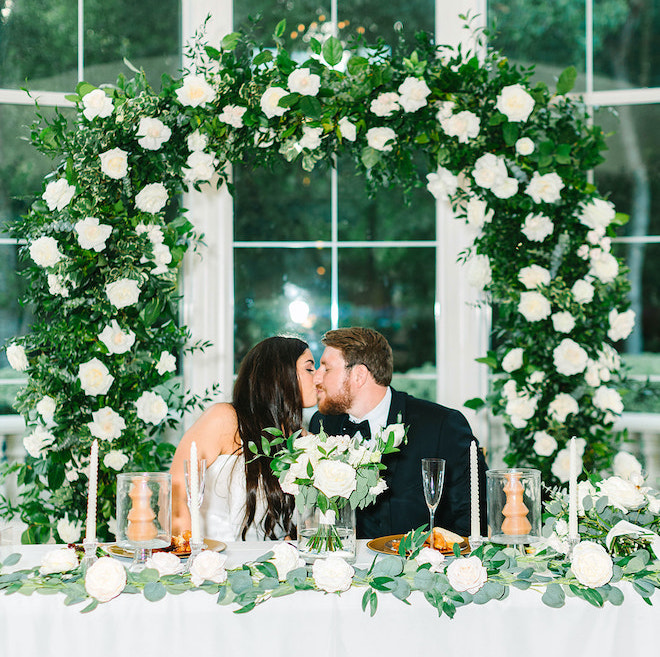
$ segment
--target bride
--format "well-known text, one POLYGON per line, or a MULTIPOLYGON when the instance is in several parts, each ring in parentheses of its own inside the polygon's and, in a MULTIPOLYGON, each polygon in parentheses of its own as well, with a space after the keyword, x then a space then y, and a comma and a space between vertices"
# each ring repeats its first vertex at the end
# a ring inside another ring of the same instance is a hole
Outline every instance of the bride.
POLYGON ((288 436, 302 427, 302 409, 316 405, 317 398, 313 378, 315 370, 314 358, 306 343, 298 339, 278 336, 265 339, 250 350, 241 364, 234 387, 232 402, 216 404, 207 409, 184 435, 176 450, 170 469, 173 489, 173 534, 180 534, 191 527, 186 498, 183 461, 189 459, 191 443, 196 442, 199 459, 205 459, 207 464, 206 482, 201 511, 202 537, 221 541, 279 539, 292 534, 296 525, 293 521, 294 499, 281 491, 278 479, 271 472, 268 458, 245 459, 244 454, 252 455, 247 446, 252 442, 260 449, 264 428, 279 427, 288 436))

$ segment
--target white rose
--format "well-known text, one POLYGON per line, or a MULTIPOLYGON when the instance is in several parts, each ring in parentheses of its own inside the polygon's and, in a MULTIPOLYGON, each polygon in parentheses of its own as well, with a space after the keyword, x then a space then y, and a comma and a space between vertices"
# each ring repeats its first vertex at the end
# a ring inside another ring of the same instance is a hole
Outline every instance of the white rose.
POLYGON ((41 416, 45 423, 52 423, 54 418, 54 414, 56 410, 56 404, 55 400, 51 397, 46 395, 36 404, 36 410, 41 416))
POLYGON ((357 130, 355 125, 347 117, 343 117, 339 120, 338 125, 339 129, 343 138, 349 141, 354 142, 357 136, 357 130))
POLYGON ((75 550, 71 548, 59 548, 61 549, 52 550, 46 553, 42 558, 39 570, 40 575, 45 575, 55 573, 64 573, 74 569, 79 565, 75 550))
POLYGON ((466 219, 469 225, 477 230, 481 230, 485 223, 491 222, 494 215, 494 210, 488 208, 486 201, 476 198, 471 198, 466 205, 466 219))
POLYGON ((531 397, 525 394, 518 394, 508 399, 505 411, 510 417, 512 425, 516 428, 523 428, 527 425, 527 421, 532 418, 537 408, 538 403, 537 399, 531 397))
POLYGON ((502 388, 502 394, 505 399, 514 399, 518 396, 518 392, 516 382, 512 379, 508 379, 502 388))
POLYGON ((545 431, 538 431, 533 434, 534 442, 534 451, 540 456, 551 456, 557 448, 557 443, 556 439, 545 431))
POLYGON ((503 180, 492 187, 493 194, 499 198, 504 199, 508 199, 517 193, 519 184, 515 178, 508 177, 503 180))
POLYGON ((472 594, 476 593, 484 585, 487 580, 487 572, 480 559, 474 555, 466 558, 458 558, 451 562, 447 568, 446 573, 450 584, 456 591, 461 592, 466 591, 472 594))
POLYGON ((92 435, 97 438, 110 441, 120 437, 121 433, 126 427, 125 420, 118 413, 107 405, 92 413, 93 422, 88 423, 87 425, 92 435))
POLYGON ((388 489, 387 483, 381 477, 375 485, 369 488, 369 494, 375 496, 379 495, 388 489))
MULTIPOLYGON (((560 482, 564 483, 568 481, 570 476, 570 452, 568 448, 565 448, 558 451, 551 467, 551 471, 560 482)), ((578 465, 579 469, 581 469, 581 464, 578 465)))
POLYGON ((29 364, 25 350, 21 345, 11 343, 6 349, 6 356, 10 366, 17 371, 25 371, 29 366, 29 364))
MULTIPOLYGON (((218 116, 218 120, 228 124, 235 128, 240 128, 244 126, 243 117, 248 108, 230 104, 224 107, 218 116)), ((203 149, 195 149, 197 150, 204 150, 203 149)))
POLYGON ((77 239, 80 246, 85 249, 92 249, 100 253, 106 246, 106 242, 112 231, 111 225, 100 224, 98 217, 87 217, 76 223, 74 229, 77 234, 77 239))
POLYGON ((325 559, 316 559, 312 567, 312 576, 317 587, 329 593, 346 591, 350 588, 354 571, 353 567, 346 563, 342 558, 336 556, 332 556, 325 559))
POLYGON ((348 464, 339 461, 323 460, 318 465, 314 474, 314 486, 328 497, 339 496, 347 499, 357 486, 355 469, 348 464))
POLYGON ((525 292, 521 293, 520 301, 518 305, 518 310, 528 321, 533 322, 545 319, 551 314, 551 309, 550 302, 540 292, 525 292))
POLYGON ((136 135, 141 138, 138 140, 138 144, 148 150, 159 150, 163 143, 166 143, 170 138, 172 133, 170 128, 159 119, 151 117, 141 117, 136 135))
POLYGON ((226 581, 227 577, 227 572, 225 568, 226 556, 210 550, 204 550, 194 559, 190 569, 191 582, 195 586, 199 587, 206 581, 210 581, 216 583, 222 583, 226 581))
POLYGON ((437 171, 427 174, 427 188, 436 199, 441 200, 449 200, 456 192, 458 185, 458 177, 447 169, 442 167, 438 167, 437 171))
POLYGON ((522 367, 523 363, 524 350, 521 348, 514 348, 509 351, 505 356, 502 361, 502 369, 507 372, 512 372, 522 367))
POLYGON ((577 401, 570 395, 566 393, 558 393, 548 407, 548 411, 551 417, 562 424, 570 414, 578 414, 579 408, 577 401))
POLYGON ((186 166, 183 170, 185 180, 190 183, 194 183, 198 181, 209 181, 216 173, 217 158, 215 158, 213 154, 209 154, 201 151, 194 151, 188 157, 186 161, 186 166))
POLYGON ((274 555, 268 560, 273 563, 277 570, 279 581, 285 581, 289 572, 305 565, 304 560, 300 558, 298 551, 293 545, 285 542, 278 542, 271 549, 274 555))
POLYGON ((207 147, 208 143, 208 137, 202 134, 198 129, 193 132, 187 138, 187 145, 190 151, 203 151, 207 147))
POLYGON ((453 113, 455 106, 455 102, 451 101, 441 101, 437 103, 438 110, 436 114, 436 118, 439 123, 444 119, 450 117, 453 113))
POLYGON ((584 279, 580 279, 573 284, 571 291, 576 301, 581 304, 588 303, 592 301, 595 292, 593 285, 584 279))
POLYGON ((645 495, 634 483, 617 476, 613 476, 601 481, 597 484, 601 494, 606 495, 610 504, 615 507, 625 512, 637 509, 645 504, 645 495))
POLYGON ((136 412, 138 417, 145 422, 157 425, 161 423, 163 419, 167 416, 168 410, 167 404, 159 394, 152 392, 144 392, 136 402, 136 412))
POLYGON ((507 117, 510 122, 526 122, 534 107, 535 102, 531 95, 519 84, 514 84, 503 88, 497 98, 496 103, 496 109, 507 117))
POLYGON ((52 433, 41 426, 37 426, 33 432, 23 438, 23 444, 28 454, 34 458, 40 458, 45 450, 55 441, 55 437, 52 433))
POLYGON ((300 489, 299 485, 296 482, 298 475, 292 466, 281 476, 279 482, 281 488, 283 492, 294 496, 298 494, 300 489))
POLYGON ((524 137, 517 140, 515 146, 516 151, 519 155, 524 156, 529 155, 533 153, 535 149, 535 144, 530 138, 524 137))
POLYGON ((547 217, 543 215, 529 213, 526 218, 523 227, 521 231, 529 241, 543 242, 545 238, 552 234, 554 227, 553 222, 547 217))
POLYGON ((50 272, 47 276, 47 280, 50 294, 54 295, 60 295, 64 297, 69 297, 70 292, 66 285, 67 282, 72 282, 68 276, 64 277, 50 272))
MULTIPOLYGON (((168 200, 168 192, 165 186, 161 182, 147 184, 135 197, 135 204, 137 209, 146 213, 154 214, 160 211, 166 204, 168 200)), ((193 153, 188 159, 194 155, 193 153)))
POLYGON ((346 435, 340 436, 328 436, 325 441, 324 446, 327 454, 333 451, 337 453, 342 453, 347 451, 353 442, 352 438, 346 435))
POLYGON ((641 475, 642 473, 642 466, 632 453, 621 451, 615 455, 613 462, 613 471, 615 475, 621 478, 630 480, 632 474, 641 475))
POLYGON ((554 529, 556 534, 562 537, 567 536, 569 529, 567 521, 562 519, 556 521, 554 529))
POLYGON ((409 113, 414 112, 427 105, 427 96, 432 92, 424 80, 409 76, 404 81, 398 88, 400 96, 399 102, 404 111, 409 113))
POLYGON ((489 258, 485 255, 478 254, 472 257, 468 262, 467 266, 466 279, 468 284, 482 291, 492 280, 492 272, 489 258))
POLYGON ((206 81, 203 77, 194 75, 188 75, 183 80, 183 84, 175 93, 180 103, 185 106, 197 107, 205 105, 213 101, 215 97, 215 93, 212 87, 206 81))
POLYGON ((57 241, 53 237, 47 236, 42 236, 31 242, 29 249, 30 256, 37 265, 43 267, 50 267, 55 265, 62 259, 63 255, 59 250, 57 241))
POLYGON ((431 564, 430 572, 442 572, 444 569, 445 555, 438 550, 427 547, 423 547, 415 559, 418 565, 431 564))
POLYGON ((553 203, 561 199, 561 189, 565 186, 559 174, 551 173, 540 175, 538 172, 534 172, 532 179, 524 192, 531 197, 535 203, 553 203))
POLYGON ((370 103, 370 109, 372 113, 379 117, 385 117, 389 116, 400 109, 399 101, 400 97, 396 92, 383 92, 370 103))
POLYGON ((118 309, 120 309, 135 304, 139 300, 140 288, 137 281, 127 278, 123 278, 106 285, 106 294, 110 302, 118 309))
POLYGON ((153 246, 153 261, 157 266, 151 269, 151 273, 154 275, 165 274, 168 270, 168 266, 172 260, 172 256, 169 247, 164 244, 157 244, 153 246))
POLYGON ((117 560, 107 556, 100 558, 90 566, 85 575, 85 588, 88 594, 100 602, 106 602, 112 599, 121 593, 127 584, 126 572, 122 564, 117 560))
POLYGON ((305 125, 302 129, 303 135, 298 143, 301 148, 306 148, 310 150, 316 150, 321 144, 323 132, 323 128, 319 127, 311 127, 305 125))
POLYGON ((368 145, 373 149, 384 152, 388 152, 393 150, 393 142, 396 142, 396 135, 395 131, 387 127, 376 127, 368 129, 366 136, 368 145))
POLYGON ((102 89, 94 89, 83 96, 82 102, 84 107, 83 114, 90 121, 97 117, 106 118, 112 114, 114 107, 112 100, 102 89))
POLYGON ((115 148, 100 154, 101 166, 101 171, 110 178, 116 179, 120 179, 126 176, 128 172, 128 153, 120 148, 115 148))
POLYGON ((565 311, 552 314, 551 318, 555 331, 562 333, 569 333, 574 328, 576 321, 572 315, 566 311, 565 311))
POLYGON ((104 456, 103 461, 103 465, 107 468, 111 468, 119 472, 129 460, 127 456, 122 452, 118 450, 111 450, 104 456))
POLYGON ((615 256, 598 248, 589 250, 589 257, 590 265, 589 274, 597 278, 604 283, 610 283, 615 279, 619 271, 619 267, 618 262, 615 256))
POLYGON ((82 527, 82 522, 77 522, 69 521, 68 516, 67 516, 58 520, 56 527, 57 532, 61 540, 65 543, 75 543, 80 538, 82 527))
POLYGON ((308 434, 302 434, 297 437, 294 441, 293 445, 295 449, 301 449, 307 452, 314 451, 321 442, 319 436, 310 433, 308 434))
POLYGON ((69 184, 63 177, 59 179, 48 183, 42 196, 51 211, 64 209, 69 203, 75 194, 76 190, 75 186, 69 184))
POLYGON ((276 116, 281 116, 290 108, 278 106, 280 99, 287 95, 287 90, 280 87, 269 87, 262 96, 260 101, 260 105, 264 113, 268 118, 272 118, 276 116))
POLYGON ((545 380, 545 373, 539 370, 537 370, 532 372, 528 378, 527 384, 533 387, 541 383, 545 380))
POLYGON ((472 112, 465 110, 452 115, 441 120, 440 124, 445 134, 451 137, 457 137, 459 143, 468 143, 469 140, 478 137, 480 130, 480 119, 472 112))
POLYGON ((582 584, 590 588, 597 588, 605 585, 611 580, 613 573, 613 564, 612 559, 603 546, 597 543, 590 541, 582 541, 573 548, 571 563, 571 568, 577 580, 582 584))
POLYGON ((135 342, 136 335, 131 331, 123 331, 116 320, 114 318, 109 325, 107 325, 99 335, 99 339, 106 347, 111 354, 123 354, 130 350, 135 342))
POLYGON ((394 423, 386 426, 383 430, 383 439, 386 440, 388 439, 390 434, 394 433, 393 446, 398 448, 402 443, 403 439, 405 435, 405 426, 401 423, 394 423))
POLYGON ((551 275, 548 270, 538 265, 532 265, 522 268, 518 275, 518 279, 529 291, 541 285, 548 285, 551 280, 551 275))
POLYGON ((319 75, 311 73, 310 68, 300 68, 295 70, 290 73, 287 79, 288 88, 293 93, 297 93, 308 96, 316 96, 319 92, 321 80, 319 75))
POLYGON ((161 244, 164 240, 164 235, 161 227, 155 224, 145 224, 141 221, 136 227, 136 233, 139 235, 146 233, 150 242, 154 246, 161 244))
POLYGON ((181 560, 177 555, 170 552, 156 552, 146 560, 146 567, 154 569, 158 571, 160 577, 177 574, 183 571, 184 566, 181 560))
POLYGON ((580 215, 579 216, 580 222, 589 228, 603 234, 605 230, 611 223, 614 219, 616 214, 614 206, 611 202, 596 198, 591 200, 588 204, 582 206, 580 215))
POLYGON ((79 365, 78 376, 82 388, 87 396, 105 395, 113 383, 114 379, 105 365, 98 358, 94 358, 87 362, 79 365))
POLYGON ((476 184, 485 189, 491 189, 503 183, 508 177, 508 173, 504 160, 490 153, 486 153, 476 160, 472 174, 476 184))
POLYGON ((608 337, 615 342, 627 338, 631 333, 635 323, 635 312, 631 309, 620 314, 616 309, 612 309, 608 316, 609 324, 608 337))
POLYGON ((176 358, 171 354, 169 352, 163 351, 160 355, 158 362, 156 364, 156 369, 158 374, 162 375, 168 372, 176 371, 176 358))
MULTIPOLYGON (((364 444, 357 447, 349 447, 349 458, 348 462, 351 466, 356 467, 371 462, 372 451, 364 444)), ((348 495, 344 496, 348 498, 348 495)))
POLYGON ((652 513, 656 515, 660 514, 660 498, 657 498, 651 495, 647 495, 648 506, 648 510, 652 513))
POLYGON ((623 412, 623 402, 620 394, 615 389, 604 386, 599 386, 593 397, 593 403, 596 408, 619 415, 623 412))
POLYGON ((601 349, 598 362, 601 367, 613 371, 619 370, 621 366, 621 359, 617 351, 610 345, 606 343, 603 343, 601 349))

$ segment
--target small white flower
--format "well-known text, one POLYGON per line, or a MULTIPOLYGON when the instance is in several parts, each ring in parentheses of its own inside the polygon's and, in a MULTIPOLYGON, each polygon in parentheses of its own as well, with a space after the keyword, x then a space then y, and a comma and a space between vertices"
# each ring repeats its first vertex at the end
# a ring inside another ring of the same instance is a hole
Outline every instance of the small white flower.
POLYGON ((398 89, 400 95, 399 102, 404 111, 409 113, 414 112, 427 105, 427 96, 432 92, 424 80, 409 76, 403 82, 398 89))
POLYGON ((106 285, 105 289, 108 300, 118 309, 132 305, 138 302, 140 293, 140 287, 137 281, 127 278, 123 278, 106 285))
POLYGON ((100 154, 101 170, 107 176, 114 179, 120 179, 126 176, 128 172, 128 153, 120 148, 115 148, 100 154))
POLYGON ((36 409, 46 424, 53 424, 54 414, 57 408, 55 400, 51 397, 46 395, 36 404, 36 409))
POLYGON ((113 558, 105 556, 100 558, 90 566, 85 575, 85 588, 88 594, 100 602, 106 602, 112 599, 121 593, 126 585, 127 578, 125 569, 121 563, 113 558))
POLYGON ((521 269, 517 277, 527 290, 532 290, 542 285, 548 285, 551 280, 551 274, 548 270, 538 265, 531 265, 521 269))
POLYGON ((94 89, 83 96, 82 102, 84 107, 83 114, 90 121, 97 117, 102 118, 106 118, 112 114, 114 107, 112 100, 102 89, 94 89))
POLYGON ((616 257, 610 253, 606 252, 599 248, 594 248, 589 251, 589 255, 590 265, 589 274, 597 278, 603 283, 609 283, 614 281, 619 271, 619 266, 616 257))
POLYGON ((68 544, 71 543, 75 543, 80 538, 82 527, 82 522, 69 521, 68 516, 66 516, 58 520, 56 527, 57 532, 63 542, 68 544))
POLYGON ((145 564, 147 568, 152 568, 157 570, 160 577, 177 574, 183 571, 184 565, 181 560, 177 555, 170 552, 157 552, 147 559, 145 564))
POLYGON ((80 246, 85 249, 92 249, 99 253, 106 248, 106 242, 112 231, 111 225, 100 224, 98 217, 88 217, 77 222, 74 227, 77 234, 77 239, 80 246))
POLYGON ((472 174, 476 184, 485 189, 491 189, 501 184, 508 179, 508 172, 503 158, 498 157, 491 153, 486 153, 476 160, 472 174))
POLYGON ((436 172, 427 174, 427 188, 436 199, 441 200, 449 200, 456 192, 458 185, 458 177, 446 168, 439 166, 436 172))
POLYGON ((563 311, 561 312, 553 313, 551 317, 555 331, 563 333, 569 333, 574 327, 576 322, 573 316, 568 311, 563 311))
POLYGON ((288 88, 293 93, 297 93, 308 96, 316 96, 319 92, 321 80, 320 76, 311 72, 309 68, 300 68, 295 70, 290 73, 287 79, 288 88))
POLYGON ((571 291, 576 301, 581 304, 589 303, 593 300, 594 292, 595 291, 593 285, 589 282, 583 279, 580 279, 575 282, 571 289, 571 291))
POLYGON ((321 145, 323 132, 323 127, 311 127, 306 125, 302 127, 303 136, 298 143, 301 148, 306 148, 310 150, 315 150, 321 145))
POLYGON ((485 255, 479 254, 474 256, 468 261, 466 277, 468 284, 482 291, 492 280, 492 272, 489 258, 485 255))
POLYGON ((280 99, 287 95, 287 90, 280 87, 269 87, 264 93, 261 98, 260 103, 263 112, 269 119, 278 116, 282 116, 289 108, 280 106, 279 103, 280 99))
MULTIPOLYGON (((227 124, 235 128, 240 128, 244 126, 243 117, 248 108, 230 104, 224 107, 218 116, 218 120, 227 124)), ((193 150, 203 150, 203 146, 202 149, 190 149, 193 150)))
POLYGON ((519 155, 523 156, 527 156, 533 153, 535 149, 535 144, 530 138, 524 137, 517 140, 515 146, 516 151, 519 155))
POLYGON ((371 495, 378 496, 383 492, 388 489, 387 483, 381 477, 375 485, 369 488, 369 494, 371 495))
POLYGON ((200 181, 209 181, 215 175, 216 171, 217 159, 213 154, 209 154, 201 151, 193 151, 188 157, 186 161, 186 167, 183 169, 185 182, 194 183, 200 181))
POLYGON ((169 410, 165 401, 158 393, 150 392, 144 392, 136 402, 135 401, 137 417, 147 423, 158 425, 165 419, 169 410))
POLYGON ((470 226, 479 231, 483 228, 484 224, 491 222, 494 215, 494 210, 489 209, 486 201, 473 197, 468 202, 465 208, 466 212, 466 220, 470 226))
POLYGON ((533 434, 534 442, 534 451, 540 456, 551 456, 558 447, 556 439, 545 431, 538 431, 533 434))
POLYGON ((23 438, 23 445, 29 455, 36 459, 41 458, 44 453, 47 449, 55 440, 55 436, 48 430, 41 426, 37 426, 33 432, 23 438))
POLYGON ((216 583, 223 583, 227 578, 227 573, 225 565, 228 556, 209 550, 204 550, 194 559, 190 569, 191 582, 197 587, 201 586, 206 581, 210 581, 216 583))
MULTIPOLYGON (((564 483, 568 481, 570 476, 570 452, 568 448, 564 448, 558 451, 551 467, 551 471, 560 482, 564 483)), ((577 465, 580 470, 582 466, 581 463, 577 465)))
POLYGON ((162 351, 159 358, 158 362, 156 364, 156 369, 159 375, 163 375, 166 373, 176 371, 176 359, 170 352, 162 351))
POLYGON ((440 121, 440 125, 447 136, 456 137, 459 143, 468 143, 469 140, 478 137, 480 130, 480 119, 472 112, 466 110, 451 115, 450 117, 444 118, 440 121))
POLYGON ((532 178, 525 191, 533 200, 536 203, 554 203, 561 199, 561 190, 564 186, 564 182, 558 174, 554 173, 550 173, 542 175, 535 171, 532 178))
POLYGON ((338 125, 339 129, 343 138, 349 141, 354 142, 357 136, 357 128, 347 117, 343 117, 339 120, 338 125))
POLYGON ((620 314, 616 309, 612 309, 608 316, 609 325, 608 336, 614 342, 627 338, 633 330, 635 322, 635 312, 631 309, 620 314))
POLYGON ((353 567, 346 563, 342 558, 336 556, 332 556, 325 559, 316 559, 312 567, 312 576, 317 587, 329 593, 346 591, 350 588, 354 571, 353 567))
POLYGON ((187 145, 189 150, 193 152, 196 151, 203 151, 207 147, 208 143, 208 137, 202 134, 198 129, 193 132, 187 138, 187 145))
POLYGON ((106 468, 111 468, 117 471, 120 471, 128 461, 128 457, 122 452, 118 450, 111 450, 105 455, 103 459, 103 463, 106 468))
POLYGON ((185 106, 197 107, 202 106, 213 101, 215 97, 215 93, 213 89, 206 81, 203 77, 194 75, 188 75, 183 80, 183 84, 175 93, 180 103, 185 106))
POLYGON ((571 562, 571 569, 577 580, 582 584, 590 588, 597 588, 605 585, 611 580, 613 573, 613 563, 611 557, 603 546, 597 543, 590 541, 581 541, 573 550, 571 562))
POLYGON ((64 297, 69 297, 70 293, 66 283, 72 282, 68 276, 61 276, 57 274, 49 273, 47 275, 47 280, 49 291, 53 296, 58 295, 64 297))
POLYGON ((526 122, 534 107, 535 102, 531 95, 519 84, 514 84, 503 88, 497 98, 496 103, 496 109, 506 116, 510 122, 526 122))
POLYGON ((545 319, 551 314, 551 309, 550 302, 541 293, 532 291, 521 293, 520 301, 518 306, 518 310, 528 321, 533 322, 545 319))
POLYGON ((553 350, 553 361, 558 372, 567 376, 571 376, 583 372, 587 366, 588 358, 588 354, 580 345, 570 338, 564 338, 557 347, 553 350))
POLYGON ((456 591, 461 592, 466 591, 472 594, 476 593, 484 585, 487 580, 487 571, 480 559, 474 555, 469 557, 458 558, 451 562, 447 568, 446 573, 450 584, 456 591))
POLYGON ((438 550, 428 547, 423 547, 415 559, 418 565, 430 564, 429 572, 443 572, 444 569, 445 555, 438 550))
POLYGON ((577 401, 570 395, 566 393, 558 393, 549 405, 548 407, 548 411, 551 417, 562 424, 570 414, 578 414, 579 408, 577 401))
POLYGON ((526 218, 521 231, 529 241, 543 242, 554 230, 554 224, 549 218, 543 215, 529 213, 526 218))
POLYGON ((51 211, 64 209, 69 203, 75 194, 77 188, 73 185, 71 185, 63 178, 48 183, 42 196, 51 211))
POLYGON ((58 242, 52 237, 48 236, 42 236, 31 242, 29 249, 30 256, 37 265, 43 267, 50 267, 55 265, 63 258, 63 254, 59 250, 58 242))
POLYGON ((151 117, 142 117, 139 123, 137 133, 139 145, 148 150, 159 150, 161 146, 169 140, 172 133, 171 129, 167 126, 159 119, 151 117))
POLYGON ((10 366, 17 371, 25 371, 29 366, 29 364, 25 350, 21 345, 11 343, 6 349, 6 356, 10 366))
POLYGON ((379 117, 386 117, 391 115, 400 109, 399 100, 399 95, 395 92, 383 92, 370 103, 370 109, 372 113, 379 117))
POLYGON ((534 416, 538 405, 538 400, 524 393, 519 392, 510 397, 507 402, 505 409, 506 414, 509 415, 511 423, 515 428, 524 428, 527 424, 528 420, 534 416))
POLYGON ((510 373, 520 368, 523 364, 524 350, 521 348, 514 348, 509 351, 502 360, 502 369, 505 371, 510 373))
POLYGON ((642 475, 642 466, 632 453, 621 451, 615 455, 613 462, 613 471, 615 476, 630 480, 633 474, 642 475))
POLYGON ((277 568, 278 578, 281 581, 285 581, 288 573, 291 571, 304 566, 305 562, 300 556, 297 549, 292 545, 286 542, 278 542, 271 548, 273 555, 269 560, 277 568))
POLYGON ((124 332, 114 318, 109 325, 107 325, 99 335, 99 339, 106 347, 111 354, 123 354, 130 350, 135 342, 135 333, 129 330, 124 332))
POLYGON ((373 149, 384 152, 389 152, 393 150, 393 142, 396 142, 396 135, 395 131, 387 127, 373 127, 368 130, 366 134, 368 145, 373 149))
POLYGON ((135 203, 138 210, 147 213, 154 214, 160 211, 166 204, 168 200, 168 192, 165 186, 161 182, 147 184, 135 197, 135 203))
POLYGON ((588 204, 581 206, 581 212, 579 216, 580 222, 589 228, 596 231, 601 234, 604 234, 605 230, 611 223, 614 219, 616 214, 613 203, 597 198, 593 198, 588 204))
POLYGON ((507 199, 513 196, 517 193, 519 185, 518 181, 514 178, 508 177, 492 186, 491 190, 496 197, 503 199, 507 199))
POLYGON ((94 358, 89 361, 79 366, 78 376, 82 388, 87 396, 92 396, 103 395, 107 393, 115 378, 109 372, 106 366, 98 358, 94 358))
POLYGON ((111 407, 105 406, 92 413, 93 422, 88 423, 87 425, 92 435, 97 438, 110 441, 119 438, 122 432, 126 427, 125 420, 115 411, 111 407))
POLYGON ((593 396, 593 403, 596 408, 619 415, 623 412, 623 402, 620 394, 614 388, 610 388, 606 386, 599 386, 593 396))
POLYGON ((453 113, 455 106, 455 102, 451 101, 441 101, 437 103, 438 110, 436 114, 436 119, 439 123, 444 119, 449 118, 453 113))
MULTIPOLYGON (((68 572, 76 568, 79 564, 75 549, 71 548, 60 548, 46 553, 41 560, 39 572, 42 575, 57 573, 63 573, 68 572)), ((69 543, 74 541, 64 541, 69 543)))

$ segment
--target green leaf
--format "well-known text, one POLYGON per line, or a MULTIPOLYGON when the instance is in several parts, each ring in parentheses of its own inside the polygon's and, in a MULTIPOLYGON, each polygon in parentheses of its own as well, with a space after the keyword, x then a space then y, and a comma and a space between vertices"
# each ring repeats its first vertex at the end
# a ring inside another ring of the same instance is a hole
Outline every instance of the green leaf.
POLYGON ((268 50, 264 50, 257 55, 253 60, 253 65, 256 66, 272 61, 273 57, 272 52, 268 50))
POLYGON ((320 42, 315 38, 311 38, 309 42, 309 46, 312 53, 316 55, 320 55, 321 53, 322 47, 320 42))
POLYGON ((321 103, 316 97, 310 96, 303 96, 300 100, 299 107, 300 111, 307 117, 311 119, 318 119, 321 117, 322 109, 321 103))
POLYGON ((506 146, 513 146, 516 142, 518 138, 519 134, 519 129, 517 123, 508 123, 504 124, 503 131, 503 136, 506 146))
POLYGON ((367 69, 369 64, 368 60, 366 58, 359 56, 352 56, 349 60, 347 66, 348 73, 354 76, 358 75, 367 69))
POLYGON ((238 595, 244 593, 253 588, 252 578, 247 570, 240 570, 228 573, 228 581, 232 591, 238 595))
POLYGON ((144 596, 148 601, 155 602, 162 599, 167 595, 167 591, 164 585, 160 582, 156 581, 157 582, 149 582, 145 584, 143 591, 144 596))
POLYGON ((274 33, 275 38, 281 38, 283 35, 286 29, 286 19, 281 19, 276 26, 274 33))
POLYGON ((429 591, 433 588, 434 582, 434 573, 431 573, 429 569, 423 568, 418 570, 414 578, 414 587, 421 591, 429 591))
POLYGON ((363 148, 361 155, 361 160, 366 169, 370 169, 380 162, 381 158, 380 152, 368 146, 363 148))
POLYGON ((472 398, 466 401, 462 404, 467 408, 473 410, 478 410, 484 407, 486 403, 483 399, 479 398, 472 398))
POLYGON ((21 554, 17 553, 13 553, 9 555, 8 555, 2 563, 3 566, 8 567, 12 566, 16 564, 20 561, 21 557, 21 554))
POLYGON ((550 607, 557 608, 561 608, 565 602, 565 593, 561 585, 552 581, 547 586, 542 598, 543 603, 550 607))
POLYGON ((278 105, 281 107, 287 107, 289 108, 295 106, 299 101, 301 97, 299 93, 292 93, 284 96, 280 99, 278 105))
POLYGON ((335 66, 341 62, 343 53, 343 48, 340 41, 336 37, 332 36, 326 40, 322 48, 322 53, 325 60, 330 66, 335 66))
POLYGON ((493 356, 488 356, 484 357, 476 358, 475 361, 479 363, 485 364, 492 369, 496 368, 497 366, 497 359, 493 356))
POLYGON ((561 95, 567 94, 573 89, 577 76, 577 71, 574 65, 567 68, 560 74, 557 85, 557 93, 561 95))
POLYGON ((237 32, 233 32, 223 37, 221 44, 223 49, 229 51, 234 50, 238 44, 241 34, 237 32))

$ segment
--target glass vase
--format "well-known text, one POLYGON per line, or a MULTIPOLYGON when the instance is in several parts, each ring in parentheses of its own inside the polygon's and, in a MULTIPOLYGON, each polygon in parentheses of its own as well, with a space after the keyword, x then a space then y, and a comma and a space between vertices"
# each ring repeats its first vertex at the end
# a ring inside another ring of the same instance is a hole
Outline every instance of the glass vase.
POLYGON ((318 505, 314 505, 297 509, 297 546, 302 558, 309 563, 318 558, 325 558, 331 556, 338 556, 350 563, 355 562, 356 552, 356 526, 355 511, 347 504, 343 506, 331 509, 324 513, 319 509, 318 505))

